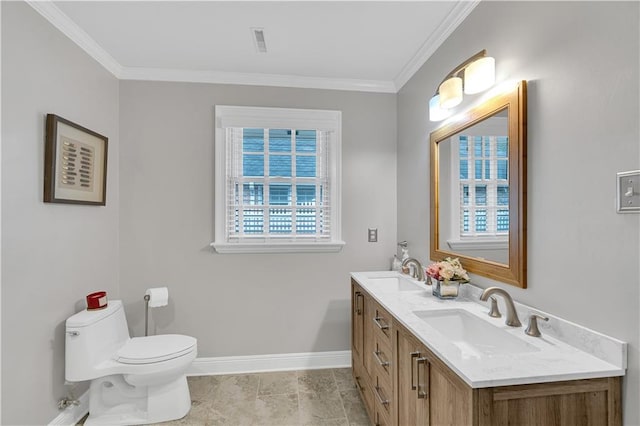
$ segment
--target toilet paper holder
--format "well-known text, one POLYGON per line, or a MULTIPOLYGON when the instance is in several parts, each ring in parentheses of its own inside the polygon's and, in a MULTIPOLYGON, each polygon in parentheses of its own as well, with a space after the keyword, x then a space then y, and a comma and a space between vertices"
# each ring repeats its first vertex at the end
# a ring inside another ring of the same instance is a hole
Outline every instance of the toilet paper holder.
POLYGON ((148 336, 148 316, 149 306, 150 296, 149 294, 145 294, 144 296, 145 306, 145 337, 148 336))
POLYGON ((145 336, 148 336, 148 319, 150 303, 151 301, 151 307, 167 306, 168 300, 168 290, 165 286, 160 288, 151 288, 147 289, 143 298, 145 302, 145 336))

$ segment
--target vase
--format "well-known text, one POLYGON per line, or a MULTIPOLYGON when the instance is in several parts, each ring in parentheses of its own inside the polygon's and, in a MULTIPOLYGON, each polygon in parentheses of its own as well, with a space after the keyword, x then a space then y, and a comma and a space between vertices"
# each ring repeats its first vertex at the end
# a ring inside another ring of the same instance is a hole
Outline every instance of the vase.
POLYGON ((453 299, 458 298, 460 281, 440 280, 433 280, 432 294, 437 297, 441 299, 453 299))

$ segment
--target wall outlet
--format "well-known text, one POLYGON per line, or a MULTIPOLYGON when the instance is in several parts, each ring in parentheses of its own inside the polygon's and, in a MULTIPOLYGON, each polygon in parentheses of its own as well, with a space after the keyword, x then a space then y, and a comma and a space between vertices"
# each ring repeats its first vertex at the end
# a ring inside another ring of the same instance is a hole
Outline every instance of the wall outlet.
POLYGON ((621 172, 617 173, 617 178, 616 205, 618 213, 640 213, 640 170, 634 170, 636 171, 621 172))
POLYGON ((378 231, 377 228, 369 228, 368 231, 368 242, 377 242, 378 235, 378 231))

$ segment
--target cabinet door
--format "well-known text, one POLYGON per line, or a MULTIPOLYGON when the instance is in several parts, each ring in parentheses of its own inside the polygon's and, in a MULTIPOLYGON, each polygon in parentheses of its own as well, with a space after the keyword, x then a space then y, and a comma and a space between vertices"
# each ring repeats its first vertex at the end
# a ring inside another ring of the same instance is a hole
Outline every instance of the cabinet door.
POLYGON ((420 369, 420 374, 428 374, 428 384, 429 412, 428 416, 432 425, 445 426, 464 426, 473 424, 473 390, 434 355, 426 348, 424 350, 427 355, 428 361, 428 365, 425 366, 425 370, 420 369))
POLYGON ((428 365, 420 344, 412 337, 399 328, 396 332, 397 374, 397 413, 399 426, 414 425, 428 425, 429 421, 428 378, 428 365), (420 360, 420 369, 417 368, 420 360))
POLYGON ((479 389, 478 395, 479 405, 479 426, 503 426, 514 424, 525 426, 543 425, 548 426, 581 426, 585 425, 612 426, 620 426, 622 423, 620 399, 620 377, 612 377, 537 384, 507 386, 479 389))
POLYGON ((365 315, 364 314, 364 309, 365 301, 364 294, 358 285, 352 282, 352 353, 353 351, 352 357, 354 361, 361 365, 363 364, 364 336, 363 332, 365 315))

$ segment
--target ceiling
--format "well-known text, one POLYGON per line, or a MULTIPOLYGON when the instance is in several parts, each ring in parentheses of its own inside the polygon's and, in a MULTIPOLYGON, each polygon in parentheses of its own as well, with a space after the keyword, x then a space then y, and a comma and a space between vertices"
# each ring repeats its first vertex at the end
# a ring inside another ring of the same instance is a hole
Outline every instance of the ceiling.
POLYGON ((122 79, 206 82, 321 88, 383 92, 397 92, 477 4, 477 1, 220 1, 30 1, 29 4, 116 76, 122 79), (251 29, 255 28, 263 28, 267 53, 258 53, 251 29))

